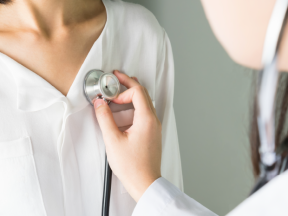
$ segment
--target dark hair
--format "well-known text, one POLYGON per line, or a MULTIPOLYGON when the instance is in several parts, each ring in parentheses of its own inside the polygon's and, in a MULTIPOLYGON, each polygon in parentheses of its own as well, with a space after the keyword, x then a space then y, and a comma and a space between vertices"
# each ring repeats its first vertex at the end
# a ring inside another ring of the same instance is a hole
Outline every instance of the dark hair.
POLYGON ((12 1, 10 0, 0 0, 0 4, 6 4, 12 1))
MULTIPOLYGON (((287 138, 288 132, 286 121, 286 118, 288 106, 288 73, 280 73, 279 80, 276 97, 275 108, 275 125, 276 123, 275 141, 276 149, 279 148, 280 144, 287 138)), ((250 137, 251 155, 254 174, 255 177, 259 176, 260 172, 259 164, 260 162, 260 157, 259 152, 260 142, 258 130, 257 119, 257 113, 256 92, 256 88, 255 90, 254 97, 254 101, 252 109, 252 120, 250 126, 250 137)), ((257 87, 256 83, 252 83, 257 87)))

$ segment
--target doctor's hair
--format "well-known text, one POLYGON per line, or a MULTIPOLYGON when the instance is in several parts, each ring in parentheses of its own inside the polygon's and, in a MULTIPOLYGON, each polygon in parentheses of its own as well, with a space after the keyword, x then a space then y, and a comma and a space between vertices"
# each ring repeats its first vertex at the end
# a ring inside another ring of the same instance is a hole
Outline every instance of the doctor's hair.
POLYGON ((11 0, 0 0, 0 4, 6 4, 11 2, 11 0))
MULTIPOLYGON (((286 121, 287 117, 288 105, 288 73, 284 72, 279 74, 279 80, 277 90, 275 105, 275 145, 276 151, 279 150, 281 144, 287 141, 288 133, 288 122, 286 121)), ((257 87, 256 82, 252 84, 256 87, 254 93, 253 101, 252 113, 251 111, 252 116, 250 126, 250 138, 251 154, 254 177, 258 177, 260 174, 260 169, 259 165, 261 161, 259 152, 260 144, 260 139, 258 130, 257 117, 257 87)), ((258 77, 258 72, 254 74, 258 77)), ((282 155, 283 157, 287 155, 282 155)), ((253 79, 256 80, 258 79, 253 79)))

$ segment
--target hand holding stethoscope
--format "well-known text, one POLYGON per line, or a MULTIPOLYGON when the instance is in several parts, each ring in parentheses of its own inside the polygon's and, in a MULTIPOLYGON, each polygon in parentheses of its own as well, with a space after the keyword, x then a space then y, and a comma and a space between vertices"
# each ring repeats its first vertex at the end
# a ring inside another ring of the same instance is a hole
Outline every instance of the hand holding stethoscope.
POLYGON ((110 201, 112 178, 112 171, 118 177, 132 197, 137 201, 148 187, 158 178, 162 175, 160 174, 161 158, 161 124, 157 117, 156 112, 149 95, 146 89, 139 84, 137 78, 131 78, 124 74, 117 71, 113 73, 104 73, 103 71, 94 69, 88 72, 85 77, 83 85, 86 99, 94 106, 99 125, 102 131, 106 149, 104 179, 102 206, 102 216, 109 216, 110 201), (128 130, 121 132, 118 128, 115 122, 111 111, 109 105, 112 100, 114 103, 123 104, 133 103, 135 110, 133 124, 128 130), (125 86, 128 90, 120 94, 120 83, 125 86))
POLYGON ((121 132, 118 128, 113 118, 112 113, 107 103, 103 100, 99 99, 94 101, 95 112, 101 129, 106 147, 106 151, 109 163, 114 173, 122 183, 130 195, 137 201, 145 191, 155 180, 161 176, 160 168, 161 162, 161 124, 156 115, 156 111, 153 105, 149 95, 144 87, 141 86, 137 81, 118 71, 114 71, 114 75, 118 78, 121 84, 129 89, 122 93, 112 102, 119 104, 133 103, 135 110, 133 124, 128 130, 121 132))

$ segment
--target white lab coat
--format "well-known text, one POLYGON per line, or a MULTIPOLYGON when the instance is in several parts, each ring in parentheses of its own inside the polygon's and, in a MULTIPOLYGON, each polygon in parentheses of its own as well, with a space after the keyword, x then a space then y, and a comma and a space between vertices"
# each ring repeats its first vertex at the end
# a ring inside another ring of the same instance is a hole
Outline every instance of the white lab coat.
MULTIPOLYGON (((162 177, 158 179, 147 189, 138 202, 132 216, 175 216, 215 216, 216 214, 212 212, 184 193, 168 181, 162 177)), ((275 178, 258 191, 244 201, 237 207, 226 216, 288 216, 288 188, 287 184, 288 180, 288 170, 286 172, 275 178)))
MULTIPOLYGON (((100 129, 93 108, 86 100, 83 91, 83 81, 86 73, 92 69, 99 69, 109 73, 117 69, 131 76, 136 76, 142 85, 146 87, 152 99, 163 127, 163 148, 162 175, 182 190, 183 186, 180 158, 175 119, 173 108, 174 72, 173 58, 169 40, 165 32, 160 26, 154 16, 142 6, 123 2, 119 0, 103 0, 107 13, 107 23, 101 35, 94 44, 79 71, 66 97, 46 81, 5 54, 0 54, 0 216, 96 216, 101 214, 101 208, 103 188, 105 147, 100 129)), ((113 175, 110 214, 112 216, 126 216, 131 215, 136 204, 127 192, 117 177, 113 175)), ((132 105, 120 105, 112 104, 111 108, 117 125, 123 130, 132 124, 134 111, 132 105)))

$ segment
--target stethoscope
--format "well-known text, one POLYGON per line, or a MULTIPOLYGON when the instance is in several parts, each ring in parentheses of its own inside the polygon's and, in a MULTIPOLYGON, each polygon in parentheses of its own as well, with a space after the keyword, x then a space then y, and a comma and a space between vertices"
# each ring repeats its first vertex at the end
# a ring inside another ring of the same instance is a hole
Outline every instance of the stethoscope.
POLYGON ((262 58, 263 70, 259 72, 258 82, 257 107, 257 121, 260 144, 259 152, 260 158, 260 175, 251 193, 251 195, 275 177, 288 169, 288 154, 286 146, 288 141, 286 138, 276 150, 275 143, 275 101, 276 97, 279 73, 277 69, 277 57, 278 49, 285 24, 287 15, 288 0, 277 0, 274 7, 268 26, 265 39, 262 58))
MULTIPOLYGON (((113 99, 117 98, 120 92, 120 84, 118 78, 112 73, 104 73, 103 71, 94 69, 96 70, 90 70, 86 75, 84 79, 84 93, 87 99, 93 107, 93 102, 98 99, 103 99, 108 105, 113 99)), ((104 183, 103 191, 102 206, 102 216, 109 216, 110 195, 111 193, 112 171, 110 167, 107 159, 107 155, 105 153, 105 160, 104 183)))

